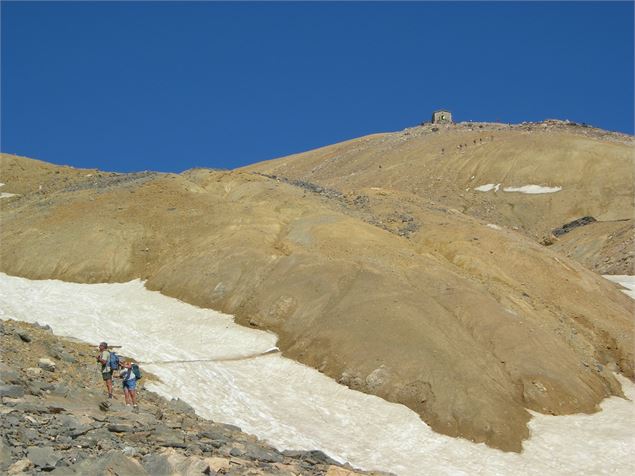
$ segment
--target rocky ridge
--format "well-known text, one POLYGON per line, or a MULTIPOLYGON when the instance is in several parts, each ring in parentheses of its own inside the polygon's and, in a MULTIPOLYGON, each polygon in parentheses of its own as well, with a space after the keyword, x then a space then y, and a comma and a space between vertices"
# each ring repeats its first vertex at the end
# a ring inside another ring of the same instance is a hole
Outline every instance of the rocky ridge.
MULTIPOLYGON (((320 451, 279 451, 236 427, 203 419, 197 416, 190 406, 179 400, 168 401, 147 390, 140 388, 138 412, 124 405, 119 380, 114 381, 116 399, 108 400, 94 360, 94 349, 87 345, 54 336, 49 328, 12 321, 0 321, 0 346, 2 350, 0 366, 0 472, 7 475, 30 474, 72 475, 77 474, 133 476, 153 475, 279 475, 350 476, 366 474, 378 476, 385 473, 359 471, 338 463, 320 451)), ((141 382, 155 377, 145 374, 141 382)))

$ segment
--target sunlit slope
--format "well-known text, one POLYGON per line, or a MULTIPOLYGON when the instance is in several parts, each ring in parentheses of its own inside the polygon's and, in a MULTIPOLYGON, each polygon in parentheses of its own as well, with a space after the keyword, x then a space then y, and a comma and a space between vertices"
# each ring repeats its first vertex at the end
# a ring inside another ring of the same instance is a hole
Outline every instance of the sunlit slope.
POLYGON ((625 275, 635 275, 635 232, 634 219, 630 220, 593 223, 576 229, 556 239, 551 246, 552 249, 576 260, 600 274, 625 275))
POLYGON ((370 187, 380 187, 386 190, 410 193, 430 202, 443 204, 495 224, 514 227, 537 240, 548 234, 554 228, 588 214, 601 221, 633 218, 633 209, 635 158, 632 137, 555 121, 542 123, 513 126, 500 124, 468 123, 435 126, 429 124, 399 132, 365 137, 307 152, 249 166, 246 170, 308 181, 345 192, 351 192, 370 187), (536 184, 555 191, 551 193, 531 194, 504 190, 536 184), (491 191, 483 192, 476 189, 489 184, 491 191))
POLYGON ((22 195, 1 200, 0 271, 31 278, 53 278, 81 282, 125 281, 139 277, 147 281, 146 286, 191 303, 235 314, 240 323, 275 331, 286 355, 312 366, 351 387, 408 405, 436 430, 449 435, 458 435, 508 450, 518 450, 527 433, 528 409, 555 414, 594 410, 603 397, 621 392, 611 370, 633 377, 633 343, 632 302, 612 284, 579 265, 511 231, 490 229, 486 224, 448 208, 425 206, 416 194, 393 195, 369 188, 361 201, 354 196, 339 198, 250 173, 197 170, 181 174, 139 174, 121 175, 56 167, 12 156, 3 156, 0 165, 6 188, 22 195), (414 223, 420 228, 409 237, 400 235, 399 223, 414 223), (400 206, 413 217, 392 217, 400 206))

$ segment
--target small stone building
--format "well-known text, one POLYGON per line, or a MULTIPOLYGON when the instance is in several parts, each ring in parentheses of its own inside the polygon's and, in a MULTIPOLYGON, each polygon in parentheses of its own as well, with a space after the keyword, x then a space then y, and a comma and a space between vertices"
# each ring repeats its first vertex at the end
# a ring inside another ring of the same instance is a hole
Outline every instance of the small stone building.
POLYGON ((432 117, 432 124, 451 124, 453 121, 451 112, 446 110, 438 110, 433 112, 432 117))

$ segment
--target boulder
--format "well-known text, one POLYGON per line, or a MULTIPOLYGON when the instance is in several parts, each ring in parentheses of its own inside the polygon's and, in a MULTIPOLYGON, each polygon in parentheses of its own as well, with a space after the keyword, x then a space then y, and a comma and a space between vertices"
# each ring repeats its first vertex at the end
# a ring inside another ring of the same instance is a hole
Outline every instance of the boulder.
POLYGON ((107 427, 107 429, 111 432, 120 433, 129 432, 133 432, 134 430, 134 426, 130 424, 124 423, 110 423, 107 427))
POLYGON ((280 453, 273 449, 264 448, 255 444, 247 444, 241 455, 236 456, 241 456, 246 459, 270 463, 282 462, 284 458, 280 453))
POLYGON ((32 462, 27 459, 22 459, 12 464, 8 469, 7 474, 11 476, 15 475, 19 475, 24 473, 32 467, 32 462))
POLYGON ((328 468, 325 476, 360 476, 360 473, 351 470, 336 466, 329 466, 328 468))
POLYGON ((173 468, 168 460, 167 456, 163 455, 152 454, 148 454, 144 456, 142 461, 143 467, 147 473, 156 476, 167 476, 173 474, 173 468))
POLYGON ((20 398, 20 397, 24 396, 24 389, 22 386, 18 385, 0 384, 0 397, 20 398))
MULTIPOLYGON (((62 468, 55 471, 51 474, 62 476, 81 475, 102 476, 110 476, 114 475, 121 476, 148 476, 148 471, 134 459, 124 455, 121 451, 115 450, 110 450, 105 455, 95 458, 88 458, 80 462, 69 467, 62 468)), ((154 475, 156 473, 149 473, 154 475)))
POLYGON ((4 383, 15 384, 21 383, 21 379, 19 373, 3 363, 0 363, 0 382, 4 383))
POLYGON ((56 368, 56 364, 51 360, 47 358, 40 358, 38 361, 38 367, 46 371, 53 372, 54 372, 56 368))
POLYGON ((10 466, 11 458, 11 452, 10 447, 5 443, 4 438, 0 438, 0 471, 5 471, 10 466))
POLYGON ((189 414, 195 414, 195 410, 188 404, 182 400, 177 398, 178 399, 172 399, 169 404, 171 408, 178 412, 189 414))
POLYGON ((35 466, 44 470, 50 470, 54 469, 60 457, 54 450, 52 447, 38 447, 32 446, 27 449, 27 457, 35 466))
POLYGON ((229 471, 230 467, 230 459, 226 458, 216 457, 209 457, 204 459, 205 463, 208 465, 209 469, 215 472, 211 474, 219 473, 222 474, 229 471))
POLYGON ((32 377, 37 377, 41 375, 43 371, 42 370, 41 368, 31 367, 30 367, 26 369, 27 376, 32 377))
POLYGON ((23 342, 30 343, 32 340, 32 336, 31 338, 30 334, 25 331, 18 330, 17 329, 16 334, 23 342))
POLYGON ((337 465, 338 463, 323 452, 319 450, 306 451, 290 450, 286 450, 281 453, 285 456, 304 461, 311 464, 322 464, 337 465))

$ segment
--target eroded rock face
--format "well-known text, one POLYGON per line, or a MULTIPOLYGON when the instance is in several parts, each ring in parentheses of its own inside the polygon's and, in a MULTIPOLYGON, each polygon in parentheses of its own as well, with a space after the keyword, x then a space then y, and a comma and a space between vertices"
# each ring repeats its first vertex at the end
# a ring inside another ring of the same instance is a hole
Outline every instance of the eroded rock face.
POLYGON ((177 175, 160 175, 90 187, 86 174, 37 163, 5 156, 5 169, 18 162, 14 179, 25 184, 44 181, 47 194, 25 193, 2 210, 0 261, 4 272, 34 278, 54 278, 82 282, 146 280, 147 287, 190 303, 237 315, 238 322, 275 331, 284 353, 354 388, 408 405, 436 430, 516 452, 527 435, 528 409, 555 414, 594 410, 604 397, 619 393, 619 386, 606 367, 611 365, 632 378, 633 346, 632 302, 610 283, 576 263, 516 233, 493 229, 455 210, 420 203, 394 191, 369 190, 364 201, 247 173, 198 171, 177 175), (416 223, 416 231, 404 235, 399 232, 408 223, 416 223))

